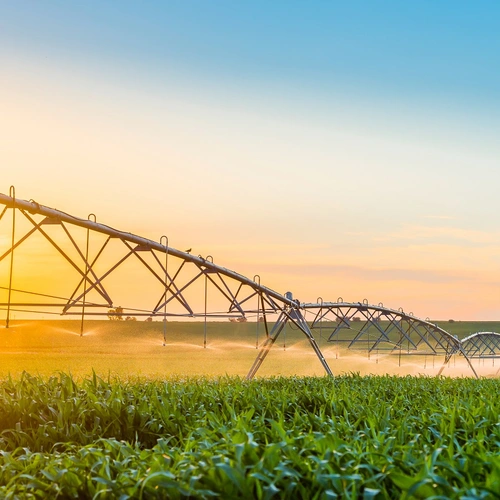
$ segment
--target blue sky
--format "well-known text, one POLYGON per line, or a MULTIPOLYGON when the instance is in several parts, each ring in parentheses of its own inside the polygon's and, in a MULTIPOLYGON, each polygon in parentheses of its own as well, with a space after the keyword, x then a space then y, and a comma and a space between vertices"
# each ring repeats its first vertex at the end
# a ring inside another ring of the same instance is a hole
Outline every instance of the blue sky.
POLYGON ((497 220, 500 204, 497 193, 500 119, 500 5, 496 2, 105 2, 18 2, 0 5, 0 87, 5 105, 0 127, 4 140, 0 150, 5 192, 15 183, 19 196, 76 213, 98 212, 102 221, 152 238, 167 231, 175 247, 196 246, 203 253, 215 253, 220 263, 249 275, 266 271, 265 285, 302 291, 303 299, 338 297, 409 307, 421 316, 452 315, 469 307, 471 289, 477 297, 469 315, 497 318, 500 237, 497 220), (439 287, 423 294, 436 281, 439 287))
POLYGON ((457 99, 472 100, 473 107, 484 103, 498 105, 499 76, 497 69, 499 46, 498 28, 500 8, 497 2, 322 2, 161 2, 13 2, 2 6, 2 40, 7 51, 63 60, 77 58, 82 65, 101 64, 131 69, 139 67, 152 76, 175 74, 186 77, 200 76, 227 85, 245 83, 250 86, 271 82, 329 93, 334 89, 351 89, 365 95, 399 99, 424 98, 452 103, 457 99))

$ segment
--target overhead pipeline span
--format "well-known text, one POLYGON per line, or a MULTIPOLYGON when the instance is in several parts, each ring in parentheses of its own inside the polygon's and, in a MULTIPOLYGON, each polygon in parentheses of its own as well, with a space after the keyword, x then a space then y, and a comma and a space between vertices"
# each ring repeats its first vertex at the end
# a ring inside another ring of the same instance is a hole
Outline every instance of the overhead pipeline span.
MULTIPOLYGON (((12 260, 15 248, 36 231, 41 232, 81 275, 80 285, 84 283, 84 292, 75 298, 75 291, 64 308, 63 313, 75 306, 82 307, 82 326, 85 313, 85 290, 97 290, 110 306, 111 300, 102 283, 105 277, 116 269, 124 259, 113 266, 100 278, 93 272, 92 265, 71 236, 64 224, 75 226, 106 235, 125 243, 131 256, 135 254, 148 269, 165 287, 164 296, 151 312, 161 316, 161 308, 175 298, 186 308, 188 315, 196 316, 183 296, 183 291, 199 278, 203 276, 213 284, 229 303, 229 312, 236 312, 244 316, 248 312, 262 312, 265 321, 266 341, 262 344, 260 354, 251 372, 255 373, 287 322, 292 322, 305 334, 328 374, 332 373, 317 344, 308 324, 303 317, 301 311, 316 311, 317 315, 312 325, 312 329, 330 314, 337 323, 329 338, 330 342, 344 328, 352 329, 351 324, 356 315, 362 315, 365 324, 349 341, 349 348, 365 341, 369 328, 378 333, 368 341, 368 349, 378 348, 382 344, 392 345, 392 349, 400 349, 403 341, 416 350, 423 345, 435 354, 444 354, 446 363, 452 355, 458 352, 470 362, 461 342, 452 335, 429 321, 416 318, 410 314, 386 308, 381 305, 375 306, 364 303, 333 302, 309 303, 300 303, 292 298, 292 293, 281 294, 261 284, 260 280, 251 279, 217 264, 210 259, 184 252, 169 246, 167 237, 165 244, 108 226, 89 219, 78 218, 62 211, 42 205, 33 200, 20 200, 15 197, 15 191, 13 186, 9 195, 0 194, 0 201, 5 207, 0 216, 1 221, 9 208, 13 209, 12 247, 0 257, 0 261, 10 255, 12 260), (75 262, 54 243, 42 228, 44 224, 60 224, 75 247, 84 263, 85 273, 80 269, 82 262, 75 262), (180 259, 183 263, 173 277, 168 275, 166 263, 162 270, 165 274, 164 279, 137 254, 144 250, 157 252, 180 259), (15 210, 20 211, 34 227, 14 244, 15 210), (179 286, 175 283, 185 263, 193 264, 197 268, 198 276, 179 286), (267 326, 266 312, 280 313, 280 318, 270 333, 267 326), (249 299, 256 295, 260 297, 262 308, 249 308, 249 299), (234 281, 240 285, 236 292, 231 291, 224 278, 234 281), (242 287, 249 287, 250 293, 238 295, 242 287), (38 223, 29 215, 46 217, 38 223), (381 318, 386 320, 387 327, 382 327, 381 318), (217 284, 212 276, 217 276, 221 281, 217 284), (394 341, 394 332, 399 336, 394 341), (172 295, 167 299, 168 291, 172 295), (136 249, 129 244, 136 244, 136 249), (406 322, 406 330, 402 325, 406 322)), ((12 278, 9 284, 9 311, 12 286, 12 278)), ((88 304, 88 307, 104 307, 97 304, 88 304)), ((8 328, 9 312, 6 323, 8 328)), ((163 312, 165 318, 169 315, 163 312)))

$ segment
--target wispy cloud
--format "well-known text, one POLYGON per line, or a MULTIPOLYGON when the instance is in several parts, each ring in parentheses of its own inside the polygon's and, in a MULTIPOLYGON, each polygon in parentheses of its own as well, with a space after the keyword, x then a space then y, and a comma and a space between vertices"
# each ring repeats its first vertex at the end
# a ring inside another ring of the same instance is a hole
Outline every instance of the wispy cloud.
MULTIPOLYGON (((274 243, 256 244, 254 241, 251 245, 242 243, 215 243, 210 246, 213 251, 236 252, 247 255, 250 247, 253 254, 268 256, 278 253, 286 254, 290 252, 290 243, 274 243)), ((306 253, 315 253, 320 251, 329 250, 331 247, 330 243, 293 242, 293 252, 297 254, 306 253)))
POLYGON ((423 218, 431 219, 446 220, 456 220, 456 217, 451 216, 447 215, 424 215, 423 218))
POLYGON ((437 243, 454 245, 458 244, 472 246, 483 245, 500 245, 500 232, 496 231, 485 231, 453 227, 441 226, 413 225, 407 225, 400 230, 390 233, 382 234, 374 238, 375 241, 397 244, 399 242, 415 242, 423 244, 432 244, 437 243))
POLYGON ((448 284, 470 282, 476 282, 478 277, 475 273, 452 271, 444 271, 428 269, 388 268, 372 268, 363 266, 328 264, 305 265, 289 264, 261 264, 261 265, 263 272, 278 273, 289 275, 318 276, 329 277, 333 280, 341 278, 365 281, 390 282, 399 282, 406 281, 433 284, 448 284))

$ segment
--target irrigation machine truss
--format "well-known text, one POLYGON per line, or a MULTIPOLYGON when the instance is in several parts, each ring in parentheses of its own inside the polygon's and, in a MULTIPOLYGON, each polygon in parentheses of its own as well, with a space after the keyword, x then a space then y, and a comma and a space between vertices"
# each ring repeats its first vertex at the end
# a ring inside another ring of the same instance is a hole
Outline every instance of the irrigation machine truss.
POLYGON ((477 378, 471 358, 495 358, 500 356, 500 333, 479 332, 460 340, 429 320, 418 319, 410 313, 364 302, 348 303, 339 298, 336 302, 327 302, 320 299, 315 303, 301 303, 289 292, 281 294, 261 284, 258 274, 252 279, 214 263, 211 256, 192 255, 189 251, 180 251, 170 246, 166 235, 156 241, 119 230, 97 222, 95 215, 90 214, 87 219, 78 218, 62 211, 44 206, 32 200, 28 201, 15 198, 15 190, 12 186, 8 195, 0 194, 0 225, 6 246, 0 257, 0 263, 8 266, 8 282, 0 287, 5 297, 0 306, 5 312, 7 329, 13 312, 54 314, 81 318, 81 336, 85 317, 106 317, 117 302, 113 300, 120 289, 112 291, 107 285, 116 274, 126 273, 127 263, 134 261, 144 275, 155 284, 157 295, 154 303, 132 308, 120 308, 120 314, 163 319, 164 343, 167 335, 167 318, 203 318, 205 323, 204 343, 206 347, 207 318, 229 318, 235 322, 250 317, 256 319, 256 329, 262 324, 264 335, 256 358, 246 378, 253 378, 287 323, 292 324, 304 334, 328 375, 332 372, 316 340, 315 333, 329 342, 355 349, 365 349, 368 353, 382 351, 400 356, 415 354, 445 357, 440 373, 454 354, 463 356, 477 378), (15 286, 16 255, 34 241, 28 257, 37 265, 43 265, 37 252, 42 243, 61 257, 69 271, 57 281, 59 291, 63 282, 65 288, 61 293, 15 286), (216 306, 209 309, 208 294, 216 306), (306 313, 313 314, 314 320, 306 321, 306 313), (73 275, 73 285, 65 287, 73 275), (277 321, 269 321, 273 314, 277 321))

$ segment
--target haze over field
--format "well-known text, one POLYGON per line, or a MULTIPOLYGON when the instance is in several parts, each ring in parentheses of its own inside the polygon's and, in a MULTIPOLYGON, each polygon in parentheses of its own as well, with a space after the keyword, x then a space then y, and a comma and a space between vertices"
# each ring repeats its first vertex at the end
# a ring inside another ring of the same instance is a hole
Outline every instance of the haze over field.
MULTIPOLYGON (((79 337, 80 321, 14 321, 10 328, 3 331, 0 340, 0 354, 2 358, 0 377, 18 376, 23 372, 48 376, 61 372, 71 373, 74 377, 90 377, 94 371, 100 376, 141 377, 159 378, 205 376, 211 377, 224 375, 245 377, 257 356, 255 324, 210 323, 207 332, 207 348, 203 347, 204 334, 203 323, 169 322, 166 345, 163 346, 163 331, 161 322, 87 321, 84 337, 79 337)), ((334 375, 357 373, 362 375, 377 374, 436 376, 443 364, 444 356, 406 355, 403 349, 401 356, 382 349, 373 351, 369 356, 363 345, 349 351, 344 344, 329 342, 315 330, 316 339, 334 375)), ((286 376, 322 376, 326 373, 305 335, 298 330, 288 327, 277 340, 257 373, 257 377, 286 376)), ((444 377, 472 377, 473 373, 462 356, 454 356, 443 372, 444 377)), ((464 332, 498 329, 498 324, 464 322, 451 325, 450 331, 464 337, 464 332)), ((497 377, 500 367, 497 361, 491 359, 475 360, 471 361, 478 374, 485 377, 497 377)), ((265 340, 265 333, 260 330, 259 345, 265 340)))
MULTIPOLYGON (((499 212, 500 102, 500 4, 490 1, 420 2, 408 5, 393 1, 355 2, 236 2, 222 1, 82 3, 32 2, 22 0, 0 4, 0 92, 2 96, 0 119, 1 192, 7 194, 12 183, 19 198, 31 199, 84 218, 92 211, 100 222, 156 240, 167 233, 171 246, 214 257, 215 262, 250 277, 260 274, 262 283, 282 293, 290 290, 303 301, 332 300, 382 302, 387 306, 412 311, 420 317, 490 320, 499 319, 500 243, 499 212)), ((15 270, 18 287, 33 278, 33 264, 15 270)), ((9 244, 9 235, 0 226, 0 252, 9 244)), ((6 285, 8 262, 0 265, 0 285, 6 285)), ((57 280, 65 272, 55 266, 47 279, 57 280)))

